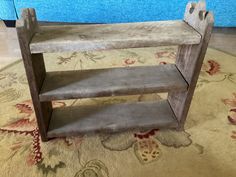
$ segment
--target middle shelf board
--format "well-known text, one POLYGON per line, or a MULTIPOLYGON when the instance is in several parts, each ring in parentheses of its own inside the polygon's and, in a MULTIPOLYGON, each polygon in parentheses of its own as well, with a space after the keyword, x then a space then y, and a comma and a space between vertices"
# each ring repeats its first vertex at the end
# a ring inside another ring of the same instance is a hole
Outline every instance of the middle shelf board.
POLYGON ((89 70, 69 71, 47 72, 46 77, 41 90, 39 97, 41 101, 61 100, 68 99, 86 98, 99 97, 111 96, 126 95, 131 95, 151 93, 161 92, 178 91, 187 91, 188 85, 174 64, 166 64, 168 65, 146 66, 133 67, 113 68, 105 69, 89 70))
POLYGON ((75 136, 80 134, 89 133, 93 133, 102 132, 106 133, 111 132, 117 132, 125 130, 136 129, 141 129, 145 130, 155 128, 178 128, 178 122, 167 100, 163 100, 158 102, 149 102, 127 103, 110 105, 94 106, 76 106, 60 108, 55 108, 53 111, 47 135, 48 138, 69 136, 75 136))

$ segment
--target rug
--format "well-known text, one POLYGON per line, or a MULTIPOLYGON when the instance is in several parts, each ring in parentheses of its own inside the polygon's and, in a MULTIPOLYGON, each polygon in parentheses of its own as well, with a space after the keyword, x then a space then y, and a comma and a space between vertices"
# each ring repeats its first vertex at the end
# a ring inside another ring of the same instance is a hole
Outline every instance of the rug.
MULTIPOLYGON (((207 52, 187 119, 185 131, 164 130, 154 129, 147 131, 131 131, 113 134, 98 134, 54 139, 47 142, 41 142, 30 97, 27 81, 22 61, 20 60, 1 70, 0 77, 0 177, 39 177, 43 176, 68 177, 185 177, 236 177, 236 57, 209 48, 207 52)), ((115 67, 127 67, 173 63, 176 56, 176 47, 167 47, 87 52, 62 53, 58 54, 45 54, 45 60, 48 71, 88 69, 115 67)), ((147 94, 145 95, 123 96, 107 98, 82 99, 65 101, 57 101, 53 102, 54 107, 60 107, 74 105, 109 104, 113 103, 161 100, 165 98, 167 94, 147 94)))

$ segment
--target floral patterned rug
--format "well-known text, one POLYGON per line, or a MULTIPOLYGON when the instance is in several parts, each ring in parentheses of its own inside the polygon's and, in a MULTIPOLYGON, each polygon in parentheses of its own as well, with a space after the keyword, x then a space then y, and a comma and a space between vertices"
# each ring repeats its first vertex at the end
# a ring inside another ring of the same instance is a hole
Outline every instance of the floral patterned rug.
MULTIPOLYGON (((172 130, 161 130, 155 129, 144 132, 132 131, 116 134, 101 134, 55 139, 45 143, 41 142, 30 97, 29 91, 22 61, 18 61, 1 70, 0 73, 0 177, 39 177, 43 176, 70 177, 173 177, 220 177, 224 176, 231 177, 236 177, 236 57, 212 49, 208 49, 188 116, 185 131, 179 132, 172 130)), ((159 48, 133 49, 92 52, 80 52, 45 55, 48 71, 114 67, 126 67, 172 63, 176 55, 176 47, 161 47, 159 48)), ((74 105, 97 104, 106 104, 137 101, 160 100, 166 97, 166 94, 150 94, 146 95, 124 96, 107 98, 71 100, 67 101, 54 101, 53 106, 60 107, 74 105)))

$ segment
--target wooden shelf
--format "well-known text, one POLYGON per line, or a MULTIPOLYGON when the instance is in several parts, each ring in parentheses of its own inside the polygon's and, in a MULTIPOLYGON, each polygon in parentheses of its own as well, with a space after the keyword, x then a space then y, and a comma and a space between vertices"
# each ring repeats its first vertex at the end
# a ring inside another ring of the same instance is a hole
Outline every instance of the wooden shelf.
POLYGON ((178 128, 178 122, 173 113, 167 101, 161 101, 159 102, 150 102, 128 103, 111 105, 95 106, 86 106, 72 107, 58 108, 54 109, 52 115, 47 135, 49 139, 50 138, 55 137, 74 136, 79 134, 99 132, 118 132, 123 130, 132 129, 138 129, 161 128, 178 128))
POLYGON ((182 131, 185 122, 207 48, 214 22, 214 18, 211 12, 206 11, 206 5, 204 1, 199 1, 198 3, 190 2, 187 4, 183 21, 170 21, 115 24, 79 25, 41 26, 38 23, 35 10, 31 8, 22 10, 21 18, 16 22, 16 26, 18 37, 30 90, 35 113, 42 141, 48 141, 48 138, 69 136, 91 132, 115 132, 123 130, 132 129, 169 128, 176 128, 182 131), (78 51, 89 51, 111 49, 121 49, 164 46, 162 45, 179 45, 175 64, 152 66, 133 67, 75 71, 46 72, 43 53, 55 52, 78 51), (53 109, 52 100, 58 100, 112 96, 117 95, 128 95, 152 93, 158 92, 168 92, 167 100, 154 103, 150 102, 144 103, 143 102, 119 104, 114 105, 67 107, 53 109))
POLYGON ((82 51, 95 50, 114 49, 131 48, 150 47, 154 47, 162 45, 168 45, 199 44, 201 40, 201 35, 190 26, 183 21, 163 21, 159 22, 146 22, 138 23, 116 24, 83 25, 72 25, 50 26, 41 26, 39 32, 34 35, 30 45, 31 53, 62 52, 63 51, 82 51))
POLYGON ((186 91, 188 86, 188 85, 183 78, 174 64, 170 64, 166 65, 122 68, 114 68, 93 70, 73 71, 52 72, 46 73, 46 78, 44 82, 39 96, 41 101, 45 101, 65 99, 86 98, 106 96, 139 94, 159 92, 167 92, 172 90, 179 91, 186 91))

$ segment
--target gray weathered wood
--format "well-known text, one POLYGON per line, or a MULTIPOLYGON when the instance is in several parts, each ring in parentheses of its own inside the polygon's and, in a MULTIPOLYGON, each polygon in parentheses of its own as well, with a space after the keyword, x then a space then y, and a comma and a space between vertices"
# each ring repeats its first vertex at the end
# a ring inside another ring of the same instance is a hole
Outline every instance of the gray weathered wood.
POLYGON ((177 55, 176 64, 177 67, 184 77, 189 84, 189 88, 187 92, 175 92, 169 93, 168 99, 171 106, 177 118, 180 122, 180 129, 182 129, 189 109, 197 81, 201 68, 204 59, 211 33, 214 21, 213 16, 211 12, 205 12, 205 2, 201 1, 198 3, 188 3, 185 14, 185 19, 186 23, 190 25, 199 32, 203 36, 202 40, 200 44, 192 45, 183 45, 179 47, 177 55))
POLYGON ((79 134, 99 132, 118 132, 123 130, 132 129, 138 129, 161 128, 174 128, 178 127, 178 123, 167 101, 154 102, 156 103, 151 102, 127 103, 111 105, 95 106, 66 107, 64 108, 56 108, 53 112, 49 127, 48 134, 47 134, 49 138, 55 137, 74 136, 79 134))
POLYGON ((175 21, 151 22, 126 24, 94 25, 79 25, 75 26, 71 25, 42 27, 39 29, 34 9, 27 9, 23 10, 22 17, 17 23, 17 31, 33 103, 41 136, 43 141, 47 141, 49 138, 76 135, 81 133, 94 132, 115 132, 128 129, 171 128, 177 128, 182 129, 188 112, 198 77, 210 37, 213 24, 213 15, 209 12, 205 12, 205 3, 201 1, 198 3, 189 3, 186 9, 184 21, 175 21), (52 52, 113 49, 144 47, 153 47, 158 45, 180 45, 177 55, 176 65, 168 65, 127 68, 105 69, 81 71, 72 71, 54 72, 46 73, 42 52, 52 52), (131 94, 137 94, 152 93, 154 92, 169 92, 167 100, 155 103, 150 102, 144 103, 129 103, 113 105, 93 106, 69 107, 52 109, 51 100, 120 95, 131 94))
POLYGON ((38 125, 42 140, 45 141, 47 140, 47 136, 46 134, 52 110, 52 107, 51 102, 40 102, 39 97, 39 92, 42 86, 42 84, 44 80, 46 72, 45 70, 43 56, 42 54, 32 54, 30 53, 29 44, 31 39, 35 32, 36 26, 35 28, 36 22, 36 16, 34 16, 30 15, 35 11, 28 9, 24 9, 23 12, 22 17, 17 23, 16 29, 17 31, 20 46, 23 60, 27 77, 33 104, 34 105, 34 109, 36 116, 38 125))
POLYGON ((16 21, 16 26, 21 27, 24 29, 25 33, 24 35, 26 40, 29 42, 30 42, 32 38, 37 31, 38 30, 38 26, 35 10, 32 8, 26 8, 28 9, 23 9, 22 12, 21 17, 20 19, 16 21))
POLYGON ((167 92, 172 90, 181 91, 186 91, 188 86, 188 85, 181 75, 174 64, 168 64, 167 65, 151 66, 130 67, 124 68, 101 69, 95 70, 69 71, 55 72, 47 73, 47 75, 40 94, 40 101, 55 100, 64 99, 87 98, 103 96, 125 95, 142 94, 146 93, 163 92, 167 92))
POLYGON ((193 44, 198 44, 201 39, 201 35, 184 22, 182 21, 163 21, 159 22, 148 22, 138 23, 116 24, 83 25, 73 25, 51 26, 41 26, 40 32, 35 35, 30 45, 31 51, 33 53, 51 52, 74 51, 102 50, 107 49, 137 48, 142 47, 155 47, 161 45, 170 45, 193 44))

